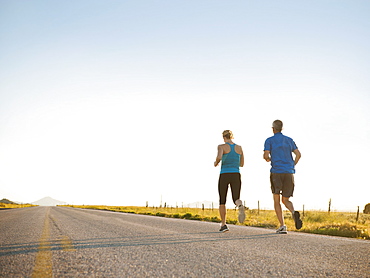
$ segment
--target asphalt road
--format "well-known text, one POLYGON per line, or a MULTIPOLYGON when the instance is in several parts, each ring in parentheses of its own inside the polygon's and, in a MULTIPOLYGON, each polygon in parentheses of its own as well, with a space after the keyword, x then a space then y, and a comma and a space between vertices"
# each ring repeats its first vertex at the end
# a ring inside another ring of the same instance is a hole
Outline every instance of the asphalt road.
POLYGON ((35 207, 15 209, 0 210, 0 277, 363 277, 370 277, 370 241, 289 232, 287 235, 278 235, 268 229, 229 225, 230 232, 218 233, 219 224, 196 221, 81 209, 58 207, 35 207))

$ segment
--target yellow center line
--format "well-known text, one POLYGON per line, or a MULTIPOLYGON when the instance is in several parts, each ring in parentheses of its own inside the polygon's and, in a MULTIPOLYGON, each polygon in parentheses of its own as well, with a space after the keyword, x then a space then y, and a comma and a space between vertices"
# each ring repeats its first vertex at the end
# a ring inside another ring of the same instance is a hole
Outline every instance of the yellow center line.
POLYGON ((41 237, 39 241, 39 245, 37 254, 36 255, 35 266, 31 277, 34 278, 38 277, 41 278, 53 277, 52 264, 52 256, 50 238, 50 227, 48 213, 47 214, 44 223, 43 232, 41 237))
POLYGON ((60 240, 60 241, 63 251, 76 251, 76 249, 74 248, 72 240, 67 236, 63 235, 60 240))
MULTIPOLYGON (((74 248, 72 240, 66 235, 60 235, 58 238, 57 243, 60 244, 63 251, 76 251, 76 249, 74 248)), ((57 223, 56 219, 50 216, 50 218, 53 224, 57 227, 57 223)), ((58 229, 61 234, 63 232, 58 228, 56 229, 58 229)))

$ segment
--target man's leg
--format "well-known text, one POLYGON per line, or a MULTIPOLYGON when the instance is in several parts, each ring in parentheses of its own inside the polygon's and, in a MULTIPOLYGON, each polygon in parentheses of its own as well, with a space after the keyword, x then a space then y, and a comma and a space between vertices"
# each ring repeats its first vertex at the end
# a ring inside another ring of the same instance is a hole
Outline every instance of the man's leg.
POLYGON ((294 212, 294 208, 293 203, 288 199, 291 197, 282 197, 282 202, 289 211, 293 214, 294 212))
POLYGON ((280 202, 280 194, 273 194, 274 204, 274 206, 275 212, 279 222, 280 222, 280 226, 283 226, 284 224, 284 220, 282 212, 282 210, 280 202))
POLYGON ((283 203, 289 210, 292 214, 292 218, 294 219, 296 229, 300 229, 302 226, 302 220, 300 218, 300 214, 299 212, 294 210, 294 208, 293 204, 289 199, 289 197, 282 197, 282 201, 283 203))

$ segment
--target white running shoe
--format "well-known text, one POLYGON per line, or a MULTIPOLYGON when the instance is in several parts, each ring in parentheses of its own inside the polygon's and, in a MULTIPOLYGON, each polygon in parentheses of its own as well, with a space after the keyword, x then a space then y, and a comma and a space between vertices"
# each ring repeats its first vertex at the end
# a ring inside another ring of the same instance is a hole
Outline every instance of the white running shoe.
POLYGON ((284 225, 282 226, 276 230, 276 233, 281 234, 287 234, 287 227, 284 225))
POLYGON ((238 208, 238 219, 239 223, 243 223, 245 219, 245 207, 243 205, 239 205, 238 208))

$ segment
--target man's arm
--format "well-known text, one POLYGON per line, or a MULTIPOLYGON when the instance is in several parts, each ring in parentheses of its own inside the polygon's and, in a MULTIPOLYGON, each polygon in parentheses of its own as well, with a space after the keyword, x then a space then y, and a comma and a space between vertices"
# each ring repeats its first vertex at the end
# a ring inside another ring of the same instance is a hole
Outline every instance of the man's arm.
POLYGON ((265 150, 263 155, 263 159, 267 160, 266 161, 266 162, 270 162, 271 160, 270 155, 270 151, 266 150, 265 150))
POLYGON ((294 163, 296 165, 300 159, 301 158, 301 154, 299 150, 297 149, 296 149, 292 152, 295 154, 295 158, 294 163))
POLYGON ((218 147, 218 151, 216 159, 214 163, 215 168, 217 165, 218 167, 219 162, 222 160, 223 150, 222 146, 220 144, 218 147))

